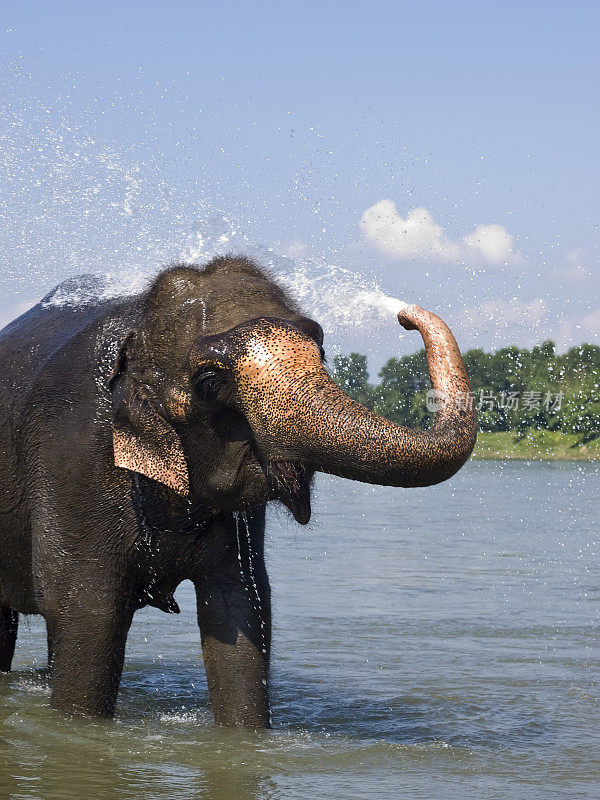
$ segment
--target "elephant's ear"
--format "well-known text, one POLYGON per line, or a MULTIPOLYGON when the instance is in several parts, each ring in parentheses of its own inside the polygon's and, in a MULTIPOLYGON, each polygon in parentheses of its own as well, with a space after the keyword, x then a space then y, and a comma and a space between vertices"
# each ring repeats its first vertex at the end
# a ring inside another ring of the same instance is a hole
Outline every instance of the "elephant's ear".
POLYGON ((130 334, 122 344, 115 366, 109 380, 114 412, 112 424, 114 457, 114 465, 139 473, 164 484, 179 494, 185 496, 189 495, 189 475, 181 440, 172 426, 157 410, 152 400, 150 388, 139 380, 134 361, 130 356, 134 346, 135 334, 130 334))

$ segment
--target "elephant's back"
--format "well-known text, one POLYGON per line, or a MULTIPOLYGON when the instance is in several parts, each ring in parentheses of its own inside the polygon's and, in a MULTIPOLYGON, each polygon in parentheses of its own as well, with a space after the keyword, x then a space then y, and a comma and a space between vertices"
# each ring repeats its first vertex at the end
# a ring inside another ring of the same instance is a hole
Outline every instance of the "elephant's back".
MULTIPOLYGON (((0 517, 14 502, 14 497, 22 492, 24 463, 22 455, 27 428, 27 421, 34 417, 43 419, 46 413, 44 383, 53 372, 55 362, 60 362, 61 372, 57 379, 63 380, 65 395, 69 390, 69 384, 81 379, 84 374, 88 376, 87 384, 93 383, 95 353, 94 344, 104 327, 104 321, 110 318, 115 329, 122 327, 115 323, 121 316, 128 318, 128 309, 135 307, 135 298, 121 298, 104 299, 102 295, 103 280, 94 276, 84 276, 68 280, 58 286, 38 303, 0 331, 0 517)), ((56 394, 51 400, 59 405, 64 401, 56 394)))
MULTIPOLYGON (((93 385, 95 365, 95 344, 106 327, 119 333, 131 323, 131 310, 136 308, 136 297, 122 297, 107 299, 103 296, 104 281, 91 275, 68 280, 58 286, 38 303, 0 331, 0 599, 3 592, 13 598, 14 607, 24 612, 33 608, 29 574, 30 566, 29 515, 27 493, 27 455, 32 445, 30 438, 33 420, 42 423, 47 417, 45 383, 53 373, 55 362, 59 363, 61 372, 56 380, 65 380, 65 396, 71 387, 66 384, 76 382, 87 374, 87 385, 93 385), (3 574, 2 563, 10 563, 12 572, 3 574)), ((59 407, 65 399, 57 395, 48 399, 59 407)))
POLYGON ((23 419, 28 397, 37 377, 50 357, 106 310, 101 305, 91 302, 91 291, 101 292, 101 281, 87 276, 80 279, 73 279, 58 286, 38 303, 0 331, 0 601, 24 613, 37 613, 31 571, 31 545, 29 507, 26 496, 25 470, 22 446, 23 419), (85 289, 87 302, 74 303, 80 289, 85 289), (70 297, 74 302, 65 302, 70 297))
POLYGON ((102 294, 106 283, 102 277, 91 275, 85 275, 69 279, 58 285, 37 304, 7 325, 0 333, 0 391, 9 405, 19 405, 19 397, 24 398, 43 366, 51 355, 65 347, 87 328, 111 313, 119 303, 123 303, 123 298, 104 299, 102 294))

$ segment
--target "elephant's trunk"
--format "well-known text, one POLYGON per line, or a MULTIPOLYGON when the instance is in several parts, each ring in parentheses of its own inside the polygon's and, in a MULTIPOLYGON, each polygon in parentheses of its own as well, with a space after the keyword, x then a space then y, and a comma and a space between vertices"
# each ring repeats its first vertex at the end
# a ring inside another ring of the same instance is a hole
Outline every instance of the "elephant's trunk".
POLYGON ((301 464, 316 470, 369 483, 409 487, 431 485, 451 477, 466 461, 473 449, 476 436, 476 416, 470 401, 470 386, 458 346, 450 330, 439 317, 412 304, 398 314, 399 322, 407 329, 419 329, 424 341, 430 375, 438 407, 432 429, 413 431, 383 418, 350 399, 326 374, 315 342, 290 325, 273 320, 260 320, 234 360, 240 400, 260 448, 274 460, 301 464))

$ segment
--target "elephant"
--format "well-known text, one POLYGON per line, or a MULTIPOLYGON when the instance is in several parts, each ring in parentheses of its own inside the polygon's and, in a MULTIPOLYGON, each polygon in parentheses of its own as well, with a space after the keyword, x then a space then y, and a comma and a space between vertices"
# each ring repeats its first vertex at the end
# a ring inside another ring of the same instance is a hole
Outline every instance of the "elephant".
POLYGON ((411 430, 383 418, 352 400, 335 384, 324 366, 323 331, 262 266, 247 257, 230 255, 199 265, 175 264, 159 272, 140 293, 116 296, 100 279, 89 275, 65 281, 0 333, 0 670, 10 671, 20 614, 42 614, 47 626, 52 707, 68 713, 109 717, 114 714, 128 633, 134 613, 149 604, 171 614, 179 611, 173 592, 183 580, 191 580, 196 590, 198 623, 211 706, 216 724, 259 729, 269 726, 270 587, 264 560, 265 508, 270 501, 281 501, 302 526, 309 521, 312 477, 319 471, 368 483, 400 487, 430 486, 450 478, 469 459, 476 437, 476 412, 459 398, 471 390, 455 338, 440 317, 413 304, 398 313, 399 324, 423 337, 433 389, 444 398, 428 430, 411 430))

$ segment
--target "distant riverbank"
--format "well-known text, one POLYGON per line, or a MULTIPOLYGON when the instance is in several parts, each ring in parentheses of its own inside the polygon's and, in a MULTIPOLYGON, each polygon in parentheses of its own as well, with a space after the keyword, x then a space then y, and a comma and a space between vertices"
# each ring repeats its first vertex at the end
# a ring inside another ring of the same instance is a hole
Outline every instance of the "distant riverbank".
POLYGON ((576 461, 587 461, 600 460, 600 437, 585 444, 579 444, 580 437, 576 435, 544 430, 531 431, 520 440, 515 432, 479 433, 473 455, 475 459, 553 460, 576 461))

